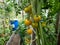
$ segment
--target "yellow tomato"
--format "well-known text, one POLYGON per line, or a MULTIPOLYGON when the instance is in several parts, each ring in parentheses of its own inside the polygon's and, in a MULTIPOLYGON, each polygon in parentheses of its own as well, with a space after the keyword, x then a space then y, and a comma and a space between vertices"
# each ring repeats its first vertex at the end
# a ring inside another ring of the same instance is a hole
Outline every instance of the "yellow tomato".
POLYGON ((26 13, 30 11, 29 10, 27 6, 24 10, 26 13))
POLYGON ((29 5, 28 7, 29 11, 32 11, 32 5, 29 5))
POLYGON ((23 10, 28 13, 28 12, 31 13, 32 13, 32 6, 30 5, 23 10))
POLYGON ((27 35, 28 33, 29 35, 33 33, 32 29, 28 29, 27 31, 27 35))
POLYGON ((41 20, 41 16, 38 16, 38 19, 41 20))
POLYGON ((29 5, 28 8, 31 9, 32 7, 32 5, 29 5))
POLYGON ((28 7, 30 15, 32 12, 32 5, 30 5, 28 7))
POLYGON ((32 23, 32 27, 35 28, 39 27, 38 26, 38 23, 32 23))
POLYGON ((26 19, 25 21, 25 25, 29 26, 29 24, 30 26, 32 22, 31 21, 31 20, 26 19))
POLYGON ((45 27, 46 26, 46 22, 42 22, 42 27, 45 27))
POLYGON ((34 20, 35 22, 39 22, 39 18, 36 16, 34 16, 34 20))
POLYGON ((41 20, 41 16, 36 16, 35 14, 34 19, 35 20, 33 21, 38 22, 41 20))

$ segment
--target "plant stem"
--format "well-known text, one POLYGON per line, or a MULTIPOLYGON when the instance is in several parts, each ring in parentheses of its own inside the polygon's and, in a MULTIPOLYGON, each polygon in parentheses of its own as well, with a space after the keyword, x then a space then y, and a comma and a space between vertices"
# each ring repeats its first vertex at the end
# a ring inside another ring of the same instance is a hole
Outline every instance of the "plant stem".
POLYGON ((38 45, 42 45, 40 43, 40 37, 38 27, 36 30, 37 41, 38 45))
POLYGON ((44 39, 43 35, 43 31, 40 21, 39 24, 39 28, 40 30, 39 31, 42 42, 42 45, 44 45, 44 39))
POLYGON ((37 5, 36 7, 37 3, 36 0, 31 0, 33 1, 29 0, 31 1, 32 9, 33 14, 36 15, 37 11, 36 13, 37 5))

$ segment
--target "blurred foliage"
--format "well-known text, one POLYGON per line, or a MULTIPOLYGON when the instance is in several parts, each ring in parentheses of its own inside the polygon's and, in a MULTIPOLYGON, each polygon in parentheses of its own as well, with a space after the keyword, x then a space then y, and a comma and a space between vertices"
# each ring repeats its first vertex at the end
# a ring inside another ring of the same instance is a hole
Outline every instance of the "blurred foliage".
MULTIPOLYGON (((58 12, 60 10, 60 0, 41 0, 42 2, 41 3, 42 3, 42 7, 40 8, 45 11, 41 11, 41 13, 42 15, 41 16, 42 16, 42 21, 41 22, 47 22, 47 24, 45 28, 43 28, 43 31, 44 31, 45 44, 46 43, 46 45, 56 45, 56 37, 55 36, 57 35, 55 34, 55 23, 56 23, 56 16, 58 12), (45 14, 47 9, 48 10, 47 16, 45 14), (47 40, 46 40, 47 39, 47 40)), ((5 2, 4 3, 0 3, 0 13, 1 15, 5 15, 6 13, 9 13, 13 11, 13 7, 15 9, 16 15, 20 14, 20 12, 21 10, 24 10, 25 7, 27 7, 28 5, 30 5, 31 2, 30 2, 30 0, 18 0, 18 3, 17 0, 5 0, 5 2), (2 5, 1 5, 2 4, 2 5)), ((27 34, 25 33, 27 27, 24 25, 24 21, 22 21, 19 23, 19 29, 18 30, 17 33, 19 33, 21 37, 24 37, 27 34)), ((9 39, 9 36, 6 36, 6 37, 0 37, 0 45, 4 45, 4 42, 7 41, 9 39)), ((7 29, 5 30, 5 33, 7 33, 7 34, 10 33, 10 30, 7 29)), ((3 29, 0 29, 0 33, 3 33, 3 29)), ((31 1, 33 1, 31 0, 31 1)), ((40 1, 40 0, 39 0, 40 1)))

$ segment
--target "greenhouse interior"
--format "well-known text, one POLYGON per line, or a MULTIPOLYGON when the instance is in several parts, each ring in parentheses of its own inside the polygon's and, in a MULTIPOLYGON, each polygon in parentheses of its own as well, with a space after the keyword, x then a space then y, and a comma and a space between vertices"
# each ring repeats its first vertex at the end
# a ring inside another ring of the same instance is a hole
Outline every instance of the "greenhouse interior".
POLYGON ((60 0, 0 0, 0 45, 60 45, 60 0))

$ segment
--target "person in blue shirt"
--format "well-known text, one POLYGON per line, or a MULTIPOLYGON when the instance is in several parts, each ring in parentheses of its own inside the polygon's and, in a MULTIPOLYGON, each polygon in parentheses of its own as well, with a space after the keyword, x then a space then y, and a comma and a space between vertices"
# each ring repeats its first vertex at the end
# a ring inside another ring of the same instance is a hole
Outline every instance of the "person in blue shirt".
POLYGON ((18 20, 14 20, 10 21, 10 22, 12 26, 12 30, 14 31, 18 29, 19 24, 18 20))

